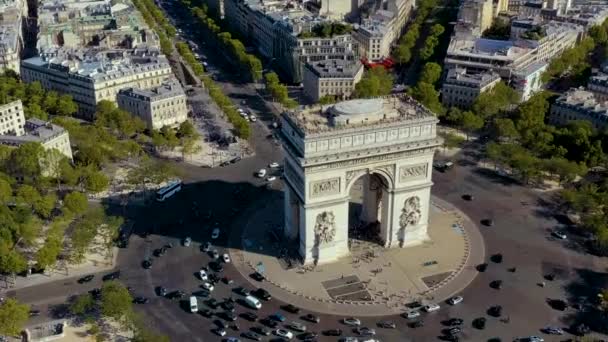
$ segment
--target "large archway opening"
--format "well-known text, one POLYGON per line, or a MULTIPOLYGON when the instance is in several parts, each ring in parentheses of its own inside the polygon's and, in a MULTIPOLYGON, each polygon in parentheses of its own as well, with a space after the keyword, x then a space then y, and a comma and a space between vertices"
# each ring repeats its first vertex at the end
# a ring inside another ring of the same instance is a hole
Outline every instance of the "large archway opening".
POLYGON ((371 243, 381 245, 385 245, 386 235, 386 226, 388 222, 388 181, 382 176, 375 173, 369 173, 361 176, 353 183, 349 191, 349 218, 348 231, 349 249, 351 249, 362 244, 367 244, 371 243))

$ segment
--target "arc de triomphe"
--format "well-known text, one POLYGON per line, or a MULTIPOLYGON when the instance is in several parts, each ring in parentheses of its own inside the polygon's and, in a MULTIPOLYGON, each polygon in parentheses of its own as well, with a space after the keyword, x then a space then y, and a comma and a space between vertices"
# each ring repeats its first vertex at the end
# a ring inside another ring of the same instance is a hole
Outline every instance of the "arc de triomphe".
POLYGON ((367 222, 379 222, 379 240, 387 247, 405 247, 419 244, 428 239, 427 230, 429 215, 432 166, 434 152, 441 142, 436 133, 437 120, 433 114, 406 95, 347 101, 328 106, 309 107, 294 113, 283 113, 282 118, 281 136, 286 153, 284 164, 285 188, 285 217, 284 234, 290 239, 299 241, 299 252, 305 264, 331 262, 349 253, 348 236, 350 190, 355 182, 362 177, 363 201, 360 217, 367 222))

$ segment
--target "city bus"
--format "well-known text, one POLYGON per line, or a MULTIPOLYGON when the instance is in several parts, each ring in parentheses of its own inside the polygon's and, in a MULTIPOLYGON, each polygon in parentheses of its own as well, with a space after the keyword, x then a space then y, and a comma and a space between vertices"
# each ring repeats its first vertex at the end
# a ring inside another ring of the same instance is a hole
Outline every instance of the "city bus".
POLYGON ((157 191, 156 196, 156 200, 160 202, 162 202, 176 193, 180 191, 182 186, 182 182, 178 180, 170 183, 166 186, 157 191))

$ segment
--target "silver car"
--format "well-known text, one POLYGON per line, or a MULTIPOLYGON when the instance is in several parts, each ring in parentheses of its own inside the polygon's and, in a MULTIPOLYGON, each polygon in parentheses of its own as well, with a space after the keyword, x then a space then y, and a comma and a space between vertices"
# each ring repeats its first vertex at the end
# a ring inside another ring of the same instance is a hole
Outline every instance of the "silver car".
POLYGON ((299 322, 293 321, 288 324, 287 323, 287 327, 293 330, 300 332, 305 332, 307 329, 307 327, 303 324, 299 322))

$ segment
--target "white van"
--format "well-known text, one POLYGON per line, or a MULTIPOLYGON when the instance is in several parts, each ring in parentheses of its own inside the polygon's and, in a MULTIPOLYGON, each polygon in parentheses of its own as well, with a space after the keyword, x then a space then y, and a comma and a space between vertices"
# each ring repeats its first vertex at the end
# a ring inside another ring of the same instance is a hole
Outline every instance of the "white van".
POLYGON ((261 309, 262 305, 260 301, 260 300, 253 296, 249 295, 247 297, 246 295, 245 302, 251 307, 257 309, 261 309))
POLYGON ((263 178, 265 177, 267 172, 266 169, 260 169, 257 174, 257 175, 259 178, 263 178))
POLYGON ((195 296, 191 296, 190 299, 190 309, 191 313, 195 313, 198 312, 198 304, 197 299, 195 296))

